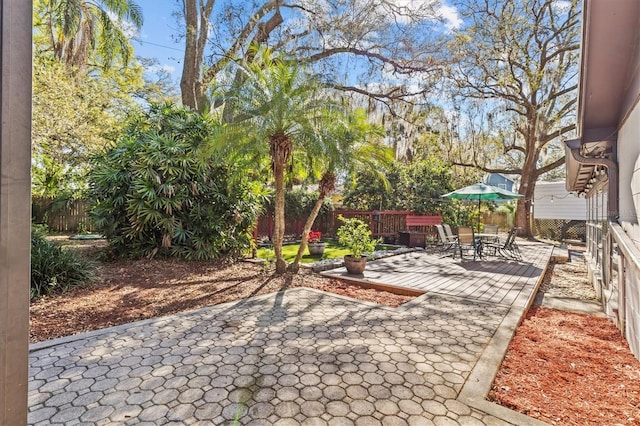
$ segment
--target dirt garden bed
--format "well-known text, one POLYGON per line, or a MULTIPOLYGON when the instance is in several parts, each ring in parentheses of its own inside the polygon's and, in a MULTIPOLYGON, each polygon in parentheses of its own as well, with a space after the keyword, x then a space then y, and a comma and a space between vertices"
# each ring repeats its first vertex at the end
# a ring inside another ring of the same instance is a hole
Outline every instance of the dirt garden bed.
MULTIPOLYGON (((243 262, 231 265, 208 262, 161 260, 119 260, 112 262, 98 262, 96 282, 85 288, 76 288, 64 294, 50 296, 32 303, 30 309, 30 339, 32 343, 154 317, 176 313, 274 292, 282 289, 302 286, 314 288, 358 299, 394 307, 414 298, 361 287, 336 280, 327 279, 303 270, 300 274, 279 276, 274 275, 272 270, 258 264, 243 262)), ((56 241, 79 250, 93 259, 104 244, 104 240, 70 240, 65 237, 57 237, 56 241)))

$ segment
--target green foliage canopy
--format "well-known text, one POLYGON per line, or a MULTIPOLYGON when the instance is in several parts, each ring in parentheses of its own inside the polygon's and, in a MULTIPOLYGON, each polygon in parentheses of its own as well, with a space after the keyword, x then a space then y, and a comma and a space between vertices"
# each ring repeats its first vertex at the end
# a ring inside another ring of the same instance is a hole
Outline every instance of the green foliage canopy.
POLYGON ((34 17, 35 39, 40 40, 38 50, 45 48, 53 54, 57 60, 73 67, 83 69, 89 65, 89 61, 105 69, 109 68, 120 60, 126 66, 133 52, 128 33, 133 29, 138 30, 142 29, 143 19, 141 8, 132 0, 34 0, 34 17))
POLYGON ((456 203, 441 199, 441 195, 454 190, 451 166, 436 158, 431 157, 427 159, 409 163, 395 162, 382 171, 389 185, 384 184, 371 170, 361 169, 355 173, 352 180, 347 183, 343 200, 346 207, 371 210, 407 210, 419 213, 441 214, 448 223, 455 223, 456 211, 456 203))
POLYGON ((108 144, 107 136, 115 134, 121 127, 121 122, 125 111, 132 107, 125 98, 116 95, 106 80, 91 77, 85 74, 73 72, 61 63, 37 55, 34 62, 33 83, 33 108, 32 131, 33 156, 32 167, 34 195, 55 197, 62 193, 76 193, 84 189, 84 175, 88 170, 89 157, 101 150, 108 144))

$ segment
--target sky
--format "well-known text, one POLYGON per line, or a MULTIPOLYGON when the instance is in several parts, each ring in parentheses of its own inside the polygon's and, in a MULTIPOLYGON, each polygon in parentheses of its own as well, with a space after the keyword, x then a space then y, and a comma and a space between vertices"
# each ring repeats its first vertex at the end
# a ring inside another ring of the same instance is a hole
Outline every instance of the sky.
POLYGON ((176 20, 171 14, 178 8, 175 0, 137 0, 136 2, 142 9, 144 20, 143 28, 134 39, 133 44, 136 56, 151 58, 157 58, 159 62, 158 66, 163 67, 166 71, 170 71, 175 81, 179 79, 182 71, 182 61, 184 53, 183 43, 177 43, 174 38, 179 33, 176 20))

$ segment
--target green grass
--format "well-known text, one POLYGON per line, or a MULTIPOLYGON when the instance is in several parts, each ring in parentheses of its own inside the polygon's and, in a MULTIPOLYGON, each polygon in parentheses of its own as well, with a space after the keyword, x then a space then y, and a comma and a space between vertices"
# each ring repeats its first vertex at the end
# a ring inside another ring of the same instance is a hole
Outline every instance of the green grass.
MULTIPOLYGON (((326 244, 324 252, 322 256, 312 256, 308 254, 308 250, 306 250, 301 260, 301 263, 313 263, 321 260, 328 259, 341 258, 350 253, 348 249, 341 246, 336 242, 330 241, 325 241, 326 244)), ((293 262, 297 253, 300 244, 283 245, 283 256, 286 262, 293 262)), ((257 252, 257 256, 262 259, 273 260, 276 258, 272 248, 259 248, 257 252)), ((381 245, 376 248, 376 250, 392 249, 392 247, 381 245)))
MULTIPOLYGON (((326 259, 341 258, 345 255, 349 254, 349 250, 341 246, 334 242, 328 241, 327 240, 323 256, 312 256, 308 254, 308 250, 306 250, 301 260, 301 263, 312 263, 326 259)), ((286 262, 293 262, 297 253, 300 244, 283 245, 283 256, 286 262)), ((274 260, 275 257, 273 249, 259 248, 257 254, 259 258, 270 260, 274 260)))

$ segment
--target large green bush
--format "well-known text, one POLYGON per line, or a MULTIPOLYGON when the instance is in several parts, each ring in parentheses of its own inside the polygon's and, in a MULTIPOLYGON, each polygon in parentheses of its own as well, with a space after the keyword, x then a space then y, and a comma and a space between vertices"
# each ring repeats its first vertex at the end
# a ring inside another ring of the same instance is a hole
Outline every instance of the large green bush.
POLYGON ((423 214, 441 214, 445 223, 457 224, 459 202, 441 198, 442 195, 453 190, 453 175, 450 166, 434 156, 427 159, 406 163, 396 161, 381 172, 386 176, 387 186, 370 170, 358 170, 345 187, 343 203, 348 208, 371 210, 407 210, 423 214))
MULTIPOLYGON (((317 200, 319 195, 318 191, 312 191, 304 189, 293 189, 285 193, 285 209, 288 220, 306 220, 310 214, 317 200)), ((324 215, 334 210, 333 201, 329 198, 325 198, 319 212, 319 216, 324 215)), ((270 194, 265 203, 265 214, 272 216, 274 213, 274 194, 270 194)))
POLYGON ((63 291, 73 286, 83 285, 94 277, 93 268, 90 262, 72 249, 63 248, 51 241, 45 240, 43 232, 36 230, 32 232, 31 247, 31 273, 30 296, 32 300, 54 292, 63 291))
POLYGON ((197 152, 200 145, 215 134, 216 125, 207 118, 185 109, 166 105, 153 107, 149 113, 133 120, 115 146, 97 158, 91 176, 92 216, 96 225, 109 241, 113 254, 121 257, 172 256, 190 259, 210 259, 228 255, 234 256, 251 247, 252 241, 251 231, 263 202, 257 190, 258 186, 248 180, 247 173, 240 173, 224 161, 202 160, 197 152))

